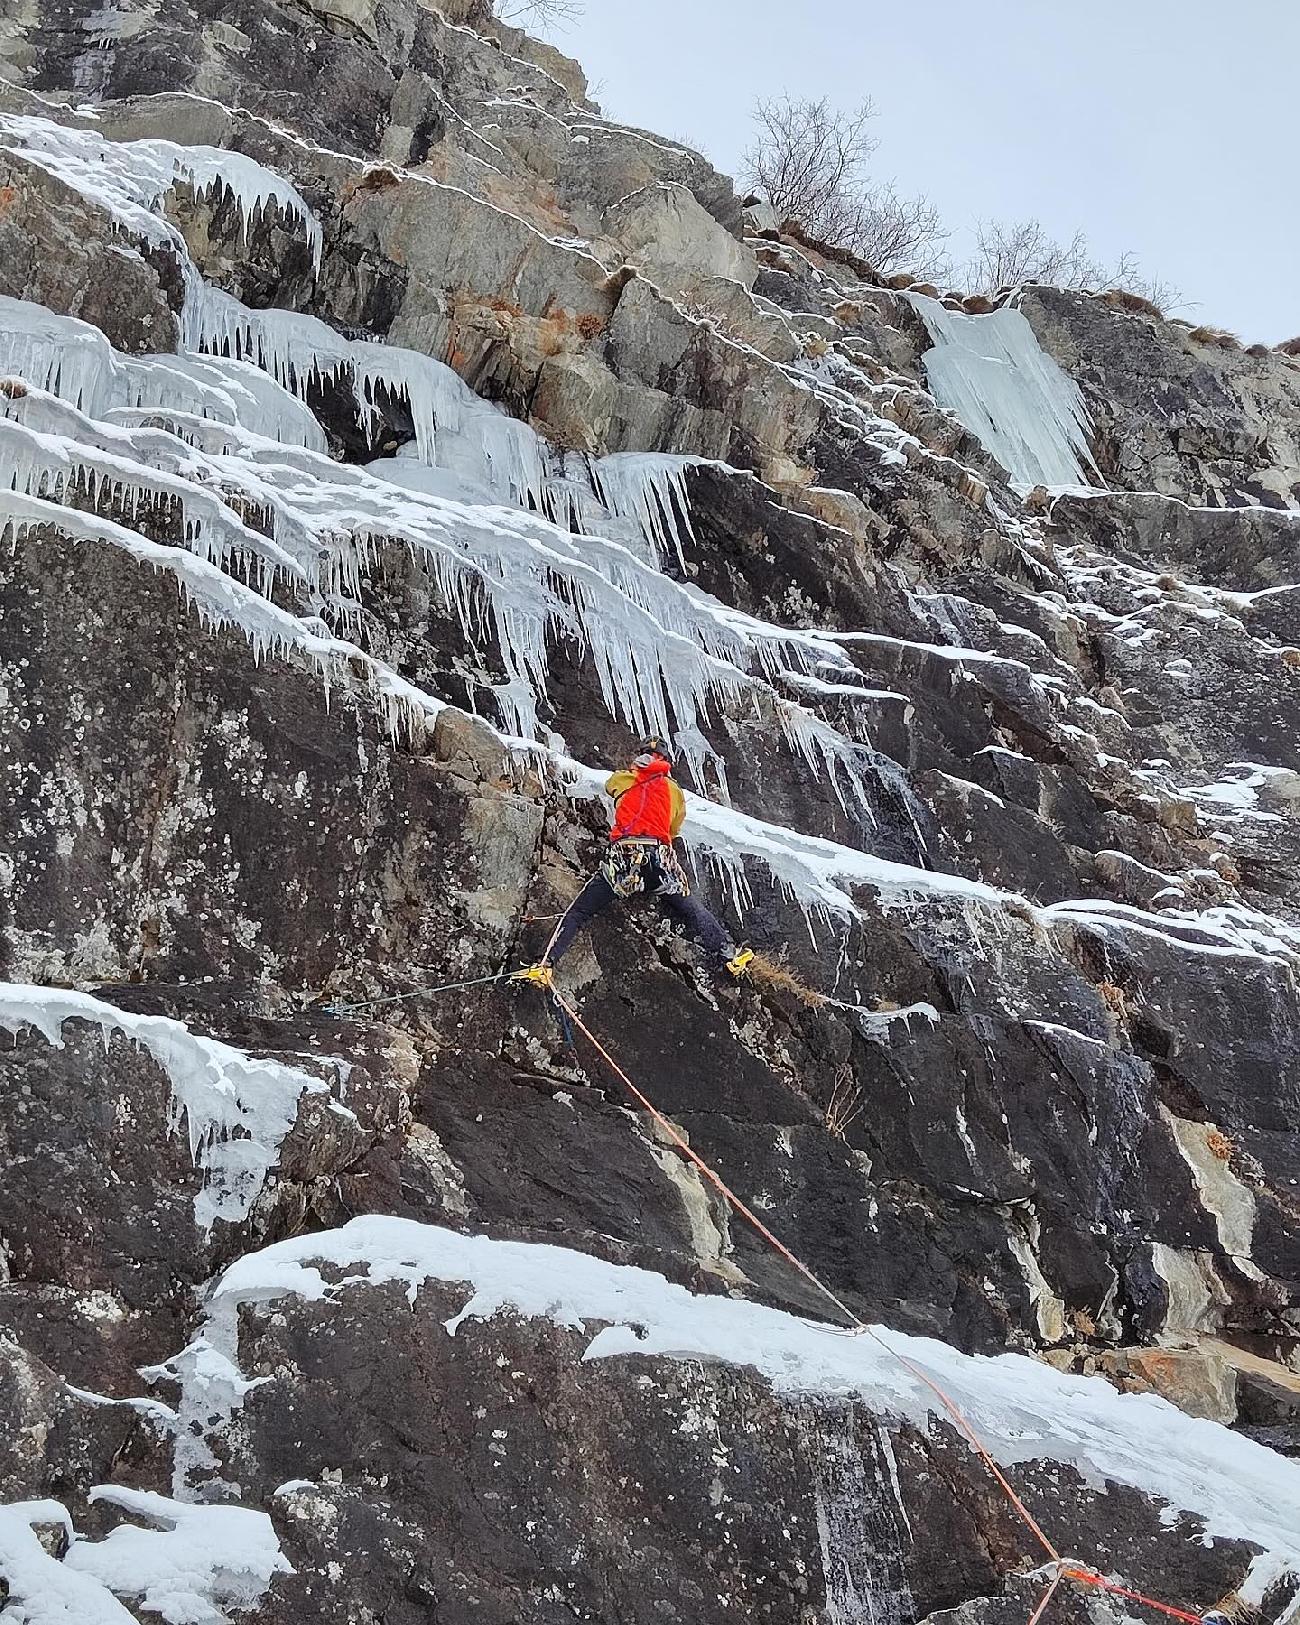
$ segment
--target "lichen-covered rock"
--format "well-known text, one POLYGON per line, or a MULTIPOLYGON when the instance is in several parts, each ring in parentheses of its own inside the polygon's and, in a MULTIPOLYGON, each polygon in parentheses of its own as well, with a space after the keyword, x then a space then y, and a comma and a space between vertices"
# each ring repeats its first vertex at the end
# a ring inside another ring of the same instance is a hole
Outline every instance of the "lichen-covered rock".
POLYGON ((1300 446, 1295 427, 1300 396, 1300 371, 1291 359, 1275 352, 1261 357, 1245 353, 1237 343, 1222 344, 1197 337, 1207 331, 1139 314, 1127 314, 1086 295, 1051 289, 1032 289, 1019 304, 1050 353, 1081 383, 1097 424, 1099 462, 1103 476, 1120 487, 1180 498, 1185 502, 1222 507, 1293 507, 1300 498, 1300 446))

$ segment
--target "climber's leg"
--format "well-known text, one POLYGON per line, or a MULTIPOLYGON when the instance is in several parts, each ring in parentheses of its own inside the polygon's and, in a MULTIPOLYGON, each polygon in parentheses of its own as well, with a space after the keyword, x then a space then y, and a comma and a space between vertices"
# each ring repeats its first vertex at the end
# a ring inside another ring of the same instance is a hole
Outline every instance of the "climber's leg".
POLYGON ((694 896, 660 893, 655 895, 655 900, 662 911, 712 956, 723 964, 736 956, 736 946, 729 932, 719 919, 694 896))
POLYGON ((571 945, 578 932, 618 899, 617 895, 602 872, 597 872, 589 880, 561 919, 542 957, 542 962, 555 966, 571 945))

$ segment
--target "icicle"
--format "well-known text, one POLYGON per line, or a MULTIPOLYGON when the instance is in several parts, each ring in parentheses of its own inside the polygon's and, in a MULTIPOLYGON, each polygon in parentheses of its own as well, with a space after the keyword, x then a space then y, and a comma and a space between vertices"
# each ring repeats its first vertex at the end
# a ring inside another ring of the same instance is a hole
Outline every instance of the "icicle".
POLYGON ((114 352, 100 330, 74 318, 57 315, 42 306, 0 294, 0 375, 18 375, 35 388, 57 394, 92 416, 99 416, 111 403, 115 366, 114 352))
POLYGON ((197 195, 229 193, 236 202, 245 239, 255 216, 272 202, 302 232, 311 251, 314 272, 319 270, 322 247, 322 232, 314 213, 289 181, 239 152, 205 146, 186 147, 165 140, 109 141, 97 132, 54 123, 37 117, 0 113, 0 138, 9 142, 7 148, 41 167, 108 212, 128 230, 152 242, 178 243, 179 234, 161 216, 162 202, 179 179, 190 183, 197 195))
POLYGON ((658 453, 615 453, 593 462, 592 475, 597 494, 613 516, 634 520, 651 546, 656 565, 671 548, 685 573, 684 540, 695 542, 690 516, 686 469, 706 460, 658 453))

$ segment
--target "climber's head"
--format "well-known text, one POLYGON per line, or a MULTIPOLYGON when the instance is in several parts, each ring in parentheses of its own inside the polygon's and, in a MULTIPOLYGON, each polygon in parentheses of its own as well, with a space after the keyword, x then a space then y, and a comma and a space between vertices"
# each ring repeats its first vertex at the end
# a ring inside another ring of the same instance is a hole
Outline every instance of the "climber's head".
POLYGON ((672 750, 667 741, 657 736, 651 736, 639 741, 632 760, 632 768, 641 769, 651 766, 656 760, 662 761, 666 771, 671 771, 673 764, 672 750))

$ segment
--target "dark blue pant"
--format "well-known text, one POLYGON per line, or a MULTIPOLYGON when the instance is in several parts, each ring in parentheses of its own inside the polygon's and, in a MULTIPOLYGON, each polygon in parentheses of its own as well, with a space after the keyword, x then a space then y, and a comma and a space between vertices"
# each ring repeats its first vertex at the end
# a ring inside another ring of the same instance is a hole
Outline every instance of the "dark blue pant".
MULTIPOLYGON (((692 895, 660 894, 652 890, 646 894, 653 898, 663 913, 711 954, 725 960, 733 956, 736 950, 727 928, 709 910, 692 895)), ((590 878, 559 923, 544 958, 555 965, 571 945, 578 932, 619 898, 603 874, 598 872, 590 878)))

